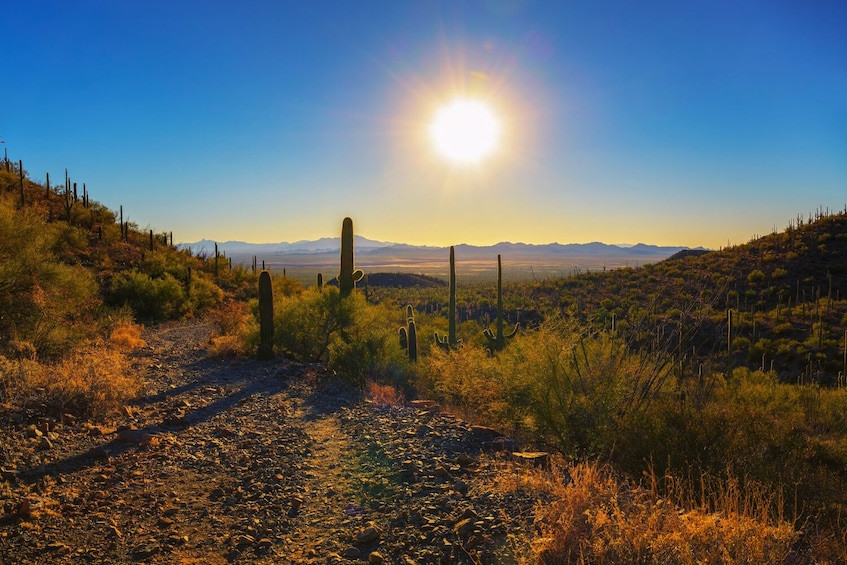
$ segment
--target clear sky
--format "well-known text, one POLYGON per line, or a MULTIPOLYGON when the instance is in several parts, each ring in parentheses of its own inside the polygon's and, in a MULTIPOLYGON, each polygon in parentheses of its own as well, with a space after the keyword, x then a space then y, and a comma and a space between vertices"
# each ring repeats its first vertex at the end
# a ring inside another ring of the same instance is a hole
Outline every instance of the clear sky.
POLYGON ((229 0, 41 0, 6 3, 2 11, 0 137, 12 160, 22 159, 32 179, 62 184, 66 166, 73 180, 85 182, 93 199, 124 213, 141 227, 173 232, 175 240, 280 242, 339 235, 342 217, 352 216, 357 233, 373 239, 428 245, 575 242, 637 243, 718 247, 785 228, 789 219, 822 206, 841 210, 847 203, 847 5, 842 1, 727 1, 347 0, 341 1, 229 0), (428 132, 437 109, 458 95, 486 100, 500 123, 500 147, 476 165, 457 164, 437 154, 428 132))

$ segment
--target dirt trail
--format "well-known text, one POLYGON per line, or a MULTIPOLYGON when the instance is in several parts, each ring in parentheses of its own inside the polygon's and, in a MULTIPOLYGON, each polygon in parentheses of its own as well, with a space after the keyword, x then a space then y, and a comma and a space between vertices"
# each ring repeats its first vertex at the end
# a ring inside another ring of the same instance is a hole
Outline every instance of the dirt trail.
POLYGON ((27 434, 30 423, 0 413, 5 434, 0 445, 2 476, 0 483, 0 563, 359 563, 511 563, 518 559, 514 549, 531 535, 534 498, 486 491, 480 479, 498 468, 482 450, 483 442, 466 423, 430 410, 382 407, 360 401, 358 391, 330 377, 321 366, 296 364, 285 360, 208 359, 204 353, 213 329, 200 321, 149 328, 143 337, 149 345, 135 355, 135 364, 145 380, 145 393, 109 426, 70 422, 49 426, 50 446, 27 434))

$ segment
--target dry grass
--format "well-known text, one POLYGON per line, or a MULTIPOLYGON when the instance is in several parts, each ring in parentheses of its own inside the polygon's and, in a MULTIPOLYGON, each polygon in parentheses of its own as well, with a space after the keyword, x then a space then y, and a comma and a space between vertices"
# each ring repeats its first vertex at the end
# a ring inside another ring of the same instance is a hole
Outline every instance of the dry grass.
POLYGON ((142 338, 142 333, 145 326, 129 322, 121 322, 112 328, 109 338, 109 342, 125 350, 131 350, 145 347, 147 344, 142 338))
POLYGON ((696 498, 715 510, 686 509, 659 496, 655 490, 630 485, 616 477, 608 467, 592 463, 581 463, 568 469, 560 458, 552 462, 549 470, 528 469, 522 472, 505 471, 499 474, 493 487, 505 491, 521 491, 535 494, 539 500, 535 515, 538 535, 533 544, 534 561, 547 564, 646 563, 669 564, 730 563, 783 563, 792 553, 792 546, 800 536, 789 523, 772 517, 767 509, 771 506, 764 496, 760 499, 745 498, 737 485, 727 483, 722 487, 710 482, 708 493, 686 494, 691 501, 696 498))
POLYGON ((253 327, 257 324, 251 315, 247 303, 229 301, 222 304, 208 313, 207 317, 214 323, 218 330, 218 335, 211 338, 208 353, 211 357, 230 357, 250 355, 254 347, 250 342, 249 336, 253 327))
POLYGON ((386 384, 381 384, 374 381, 367 381, 365 385, 365 399, 379 405, 399 407, 405 405, 405 399, 402 392, 398 391, 394 386, 386 384))
POLYGON ((134 397, 140 388, 140 380, 132 370, 124 354, 103 343, 84 350, 76 352, 53 364, 41 364, 28 360, 15 361, 0 357, 0 392, 8 404, 58 416, 67 413, 94 420, 103 420, 120 409, 126 401, 134 397))
POLYGON ((249 354, 249 347, 240 336, 229 335, 212 337, 207 351, 209 356, 218 358, 229 357, 245 356, 249 354))

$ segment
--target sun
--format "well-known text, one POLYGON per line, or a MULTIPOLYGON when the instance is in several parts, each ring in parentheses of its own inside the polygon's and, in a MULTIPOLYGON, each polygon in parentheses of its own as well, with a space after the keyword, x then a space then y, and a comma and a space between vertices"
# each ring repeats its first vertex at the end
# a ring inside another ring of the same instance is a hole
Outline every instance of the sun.
POLYGON ((476 164, 492 154, 498 147, 500 141, 501 125, 490 105, 480 99, 458 98, 440 107, 436 113, 429 127, 430 137, 434 147, 439 154, 453 161, 464 164, 476 164))

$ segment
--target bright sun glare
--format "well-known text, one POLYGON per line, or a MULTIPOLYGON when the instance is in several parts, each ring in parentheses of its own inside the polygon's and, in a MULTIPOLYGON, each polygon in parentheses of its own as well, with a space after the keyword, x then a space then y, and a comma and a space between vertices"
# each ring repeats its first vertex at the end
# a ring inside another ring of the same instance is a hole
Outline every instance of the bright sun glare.
POLYGON ((462 163, 470 164, 477 163, 489 155, 498 147, 500 136, 500 123, 489 105, 481 100, 471 99, 456 99, 440 108, 431 123, 429 130, 431 139, 438 153, 449 159, 462 163))

